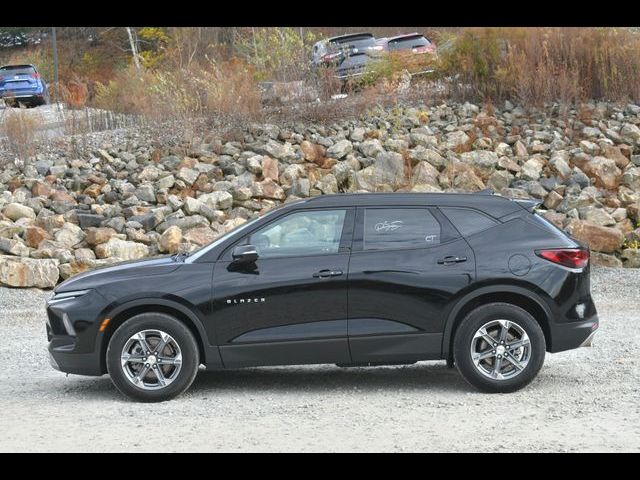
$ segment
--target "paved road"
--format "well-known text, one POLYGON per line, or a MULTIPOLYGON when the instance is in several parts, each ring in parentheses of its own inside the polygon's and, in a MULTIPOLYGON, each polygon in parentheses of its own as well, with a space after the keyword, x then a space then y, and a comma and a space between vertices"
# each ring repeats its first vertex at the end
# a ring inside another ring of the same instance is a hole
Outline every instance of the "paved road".
POLYGON ((525 390, 512 394, 487 395, 472 390, 454 370, 447 369, 443 362, 423 362, 413 366, 342 369, 333 366, 262 368, 220 372, 201 372, 189 392, 176 400, 159 404, 136 404, 120 396, 107 376, 99 378, 68 376, 52 370, 47 362, 43 304, 48 292, 0 289, 0 406, 0 451, 349 451, 640 451, 640 270, 599 269, 593 273, 594 292, 602 323, 595 346, 549 356, 538 378, 525 390))

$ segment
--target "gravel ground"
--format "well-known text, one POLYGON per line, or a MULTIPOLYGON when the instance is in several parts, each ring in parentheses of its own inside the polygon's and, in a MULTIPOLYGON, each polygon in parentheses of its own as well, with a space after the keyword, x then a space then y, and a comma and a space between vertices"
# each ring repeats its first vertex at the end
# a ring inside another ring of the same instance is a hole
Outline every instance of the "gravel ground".
POLYGON ((598 269, 592 273, 593 290, 602 325, 594 346, 548 356, 540 375, 525 390, 511 394, 486 395, 470 389, 455 370, 447 369, 443 362, 422 362, 413 366, 342 369, 332 366, 261 368, 219 372, 201 372, 190 390, 180 398, 160 404, 136 404, 121 397, 107 376, 96 378, 65 375, 50 368, 47 360, 43 302, 50 293, 33 290, 0 289, 0 356, 3 360, 0 372, 0 451, 481 451, 640 451, 640 270, 598 269))

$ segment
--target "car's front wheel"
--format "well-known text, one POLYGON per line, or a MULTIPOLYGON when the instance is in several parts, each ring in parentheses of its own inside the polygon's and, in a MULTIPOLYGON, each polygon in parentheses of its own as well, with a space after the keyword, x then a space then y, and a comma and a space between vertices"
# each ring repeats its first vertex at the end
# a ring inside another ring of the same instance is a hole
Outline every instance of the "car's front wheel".
POLYGON ((456 332, 454 340, 454 355, 455 363, 463 377, 472 385, 485 392, 512 392, 522 388, 533 380, 543 365, 546 347, 543 331, 537 321, 525 310, 515 305, 504 303, 491 303, 474 309, 463 320, 456 332))
POLYGON ((113 382, 120 392, 136 400, 148 402, 156 402, 168 400, 177 396, 187 390, 195 378, 199 365, 199 354, 196 339, 187 326, 170 315, 159 313, 143 313, 135 316, 123 323, 114 333, 109 342, 106 354, 107 368, 113 382))

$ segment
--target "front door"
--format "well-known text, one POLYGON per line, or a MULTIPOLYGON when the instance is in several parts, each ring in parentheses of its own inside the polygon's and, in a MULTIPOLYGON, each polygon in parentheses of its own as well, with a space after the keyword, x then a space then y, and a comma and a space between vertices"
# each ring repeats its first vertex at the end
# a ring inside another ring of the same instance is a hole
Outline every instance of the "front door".
POLYGON ((226 367, 320 363, 347 363, 350 359, 347 336, 347 277, 354 216, 354 209, 334 208, 301 210, 290 212, 249 234, 237 243, 255 246, 258 256, 257 261, 247 264, 239 264, 233 261, 230 248, 216 264, 213 279, 213 320, 222 358, 226 367))
POLYGON ((471 283, 475 275, 475 262, 473 251, 439 210, 423 207, 368 207, 358 209, 355 233, 349 271, 349 340, 353 363, 379 363, 406 362, 440 358, 445 312, 451 299, 471 283))

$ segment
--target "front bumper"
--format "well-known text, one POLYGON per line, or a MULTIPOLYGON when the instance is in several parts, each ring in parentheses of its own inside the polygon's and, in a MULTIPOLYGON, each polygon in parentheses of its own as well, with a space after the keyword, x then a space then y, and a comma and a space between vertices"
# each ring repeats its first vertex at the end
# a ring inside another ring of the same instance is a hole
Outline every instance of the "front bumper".
POLYGON ((53 368, 62 372, 81 375, 94 376, 100 376, 104 374, 102 370, 99 356, 97 352, 85 353, 77 353, 75 343, 72 339, 67 340, 71 343, 64 343, 61 338, 49 344, 48 350, 50 363, 53 368))
POLYGON ((106 304, 106 300, 96 290, 90 290, 83 295, 60 300, 50 299, 47 304, 47 335, 49 343, 48 350, 51 364, 55 369, 68 373, 84 375, 103 375, 104 371, 104 365, 100 357, 99 341, 101 337, 99 333, 99 324, 101 320, 99 313, 106 304))

